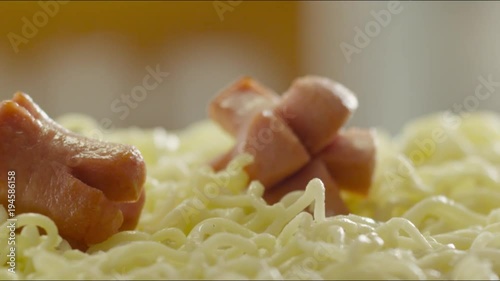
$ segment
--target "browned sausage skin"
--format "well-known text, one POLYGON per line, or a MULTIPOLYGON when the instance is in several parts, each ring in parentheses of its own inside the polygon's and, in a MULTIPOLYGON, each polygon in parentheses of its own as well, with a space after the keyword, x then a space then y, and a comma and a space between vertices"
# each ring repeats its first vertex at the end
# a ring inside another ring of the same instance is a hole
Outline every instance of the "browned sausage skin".
POLYGON ((348 120, 358 105, 355 95, 343 85, 323 77, 307 76, 295 80, 282 97, 277 99, 274 93, 248 78, 242 79, 220 92, 212 101, 209 108, 209 115, 226 130, 236 138, 236 145, 228 152, 213 160, 211 164, 215 170, 223 169, 237 154, 245 152, 254 155, 254 162, 245 168, 251 179, 259 180, 266 188, 264 197, 268 203, 275 203, 290 191, 304 188, 310 180, 317 177, 324 182, 326 190, 326 208, 328 214, 344 214, 348 211, 340 196, 339 187, 365 195, 371 183, 375 160, 375 149, 372 132, 366 130, 355 129, 339 132, 344 123, 348 120), (232 105, 224 109, 223 102, 232 105))
POLYGON ((356 128, 349 128, 339 133, 334 139, 325 149, 321 151, 318 157, 322 159, 326 165, 330 174, 334 177, 337 183, 344 189, 364 195, 368 193, 374 171, 376 158, 376 149, 374 139, 374 130, 367 130, 356 128))
POLYGON ((248 126, 238 138, 238 144, 235 148, 235 155, 244 152, 246 152, 254 156, 254 162, 245 168, 251 178, 255 178, 260 180, 265 187, 272 187, 284 178, 288 177, 303 166, 310 160, 310 156, 300 142, 300 141, 280 117, 276 116, 272 111, 263 111, 258 113, 253 117, 248 126))
POLYGON ((12 100, 25 109, 37 120, 38 120, 48 129, 56 133, 52 140, 53 153, 57 153, 59 157, 64 157, 66 165, 71 168, 72 174, 87 184, 103 191, 109 199, 117 201, 134 201, 139 198, 145 179, 145 164, 139 151, 134 147, 121 144, 108 143, 97 140, 86 138, 73 133, 59 125, 47 116, 32 100, 29 96, 17 92, 12 100))
POLYGON ((358 106, 357 100, 352 92, 342 85, 329 79, 315 76, 307 76, 296 79, 292 84, 288 91, 284 93, 282 102, 277 106, 275 110, 284 119, 311 154, 315 154, 321 150, 334 138, 338 131, 349 118, 358 106))
POLYGON ((256 113, 263 110, 272 108, 279 100, 279 96, 271 90, 263 86, 256 81, 248 77, 242 77, 221 91, 210 103, 208 109, 209 117, 215 121, 225 130, 231 135, 236 136, 244 124, 256 113))
MULTIPOLYGON (((144 203, 145 164, 137 149, 130 146, 109 144, 86 138, 70 132, 54 122, 25 94, 17 93, 12 100, 1 102, 0 107, 0 173, 5 174, 10 170, 16 171, 16 213, 36 212, 50 217, 56 224, 62 237, 66 238, 74 247, 84 249, 89 245, 103 241, 121 229, 130 229, 135 227, 144 203), (91 167, 93 175, 78 172, 78 167, 91 167)), ((0 184, 0 203, 6 205, 7 183, 1 179, 0 184)))

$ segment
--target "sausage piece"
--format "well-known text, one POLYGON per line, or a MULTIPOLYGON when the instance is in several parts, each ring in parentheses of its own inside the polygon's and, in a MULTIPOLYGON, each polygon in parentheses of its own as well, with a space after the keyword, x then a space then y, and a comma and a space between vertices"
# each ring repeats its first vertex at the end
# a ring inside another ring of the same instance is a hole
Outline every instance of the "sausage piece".
POLYGON ((305 188, 308 182, 314 178, 319 178, 324 182, 326 190, 326 209, 328 214, 347 214, 348 210, 341 198, 339 188, 366 194, 370 184, 375 162, 375 148, 372 134, 367 131, 356 129, 338 132, 358 106, 358 102, 353 93, 342 85, 329 79, 315 76, 305 76, 294 81, 282 98, 277 98, 275 94, 248 78, 242 79, 216 96, 209 108, 210 117, 236 138, 236 145, 228 152, 213 160, 211 164, 215 170, 223 169, 237 154, 245 152, 254 155, 254 162, 245 168, 251 180, 259 180, 266 188, 264 197, 269 204, 277 202, 286 194, 291 191, 305 188), (225 102, 231 106, 220 106, 225 102))
POLYGON ((329 172, 339 185, 344 189, 361 194, 366 195, 372 182, 372 176, 374 171, 376 158, 376 150, 373 131, 356 128, 351 128, 340 132, 335 138, 318 156, 324 161, 329 172))
POLYGON ((238 137, 238 144, 227 154, 217 159, 212 163, 212 167, 225 167, 230 160, 235 156, 241 153, 250 153, 254 158, 253 163, 244 168, 252 179, 258 179, 266 187, 271 187, 283 179, 291 175, 307 163, 310 159, 309 155, 298 139, 282 119, 277 116, 271 111, 264 111, 256 114, 249 122, 247 126, 238 137))
MULTIPOLYGON (((63 128, 52 120, 25 94, 17 93, 12 100, 1 102, 0 107, 0 173, 6 175, 8 171, 16 171, 16 214, 34 212, 49 216, 56 224, 62 237, 68 240, 73 246, 84 249, 89 245, 103 241, 121 229, 133 229, 137 223, 144 201, 145 164, 138 150, 131 146, 115 145, 79 136, 63 128), (91 167, 95 172, 91 175, 79 173, 77 167, 91 167)), ((7 183, 4 178, 0 178, 0 203, 7 205, 7 183)))
POLYGON ((349 118, 358 105, 357 99, 353 93, 341 84, 326 78, 314 76, 305 76, 295 80, 284 95, 282 100, 275 110, 276 113, 284 119, 311 154, 315 154, 324 148, 334 137, 338 131, 349 118))
POLYGON ((126 202, 118 203, 117 205, 121 212, 123 216, 123 222, 119 230, 122 231, 127 230, 131 230, 135 229, 138 223, 140 216, 139 216, 144 206, 146 197, 145 190, 143 189, 139 198, 137 201, 130 202, 126 202))
POLYGON ((275 106, 279 100, 279 96, 271 90, 263 86, 256 81, 248 77, 243 77, 220 92, 210 103, 208 109, 208 113, 210 118, 215 121, 225 130, 231 135, 236 136, 241 128, 254 114, 263 110, 269 109, 275 106))
POLYGON ((64 160, 65 164, 70 168, 73 175, 89 185, 102 190, 109 199, 117 201, 134 201, 139 198, 145 179, 145 164, 139 151, 134 147, 122 144, 108 143, 93 139, 85 138, 79 135, 73 133, 59 125, 47 116, 32 100, 29 96, 17 92, 12 100, 29 112, 34 118, 42 123, 46 130, 50 130, 54 135, 51 141, 52 148, 51 153, 64 160))

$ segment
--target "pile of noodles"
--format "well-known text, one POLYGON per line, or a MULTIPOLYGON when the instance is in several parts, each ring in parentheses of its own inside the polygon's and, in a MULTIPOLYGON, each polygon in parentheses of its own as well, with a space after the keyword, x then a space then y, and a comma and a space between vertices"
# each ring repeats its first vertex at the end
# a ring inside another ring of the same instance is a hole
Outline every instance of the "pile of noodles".
MULTIPOLYGON (((209 121, 203 121, 179 132, 171 132, 160 129, 139 129, 135 128, 102 132, 105 140, 133 144, 140 149, 147 163, 148 175, 146 186, 147 200, 136 231, 121 232, 84 252, 73 250, 58 235, 56 226, 49 218, 36 214, 17 215, 17 226, 23 228, 16 238, 16 273, 8 272, 7 257, 9 246, 4 242, 8 236, 6 208, 0 207, 0 279, 292 279, 499 279, 500 272, 500 118, 492 113, 476 113, 464 116, 456 116, 446 113, 426 117, 415 121, 405 127, 396 139, 380 132, 377 136, 378 153, 376 175, 367 199, 348 194, 342 194, 354 214, 344 216, 324 217, 324 188, 319 180, 312 180, 305 190, 288 194, 280 203, 270 206, 261 199, 264 188, 258 181, 250 183, 242 168, 252 160, 250 156, 243 155, 235 159, 227 170, 215 173, 206 165, 207 161, 227 150, 234 141, 209 121)), ((94 121, 85 116, 71 115, 58 120, 68 129, 90 136, 100 130, 94 121)))

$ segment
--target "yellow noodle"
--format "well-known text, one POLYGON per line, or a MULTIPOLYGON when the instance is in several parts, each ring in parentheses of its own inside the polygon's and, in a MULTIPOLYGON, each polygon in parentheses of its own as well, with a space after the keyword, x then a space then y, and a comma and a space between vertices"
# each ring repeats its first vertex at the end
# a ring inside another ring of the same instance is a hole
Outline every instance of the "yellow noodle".
POLYGON ((4 206, 0 207, 0 264, 0 279, 300 279, 498 279, 500 274, 500 128, 500 118, 492 113, 475 113, 462 118, 458 126, 446 123, 441 114, 425 117, 408 124, 397 138, 393 138, 381 132, 377 136, 378 149, 376 170, 373 184, 366 198, 347 193, 342 194, 353 214, 325 217, 323 184, 317 179, 310 182, 304 190, 291 193, 271 207, 261 198, 265 188, 258 182, 250 182, 243 168, 253 160, 249 155, 239 155, 227 169, 216 173, 206 164, 212 158, 227 151, 235 141, 210 121, 203 121, 178 132, 168 132, 162 129, 143 129, 133 128, 109 131, 102 131, 94 120, 82 115, 69 115, 59 120, 65 127, 88 136, 99 134, 106 140, 136 145, 143 154, 148 166, 146 186, 147 200, 136 231, 120 232, 85 252, 74 250, 58 234, 55 224, 47 217, 37 214, 18 214, 16 225, 23 230, 16 234, 16 273, 9 272, 7 261, 8 245, 3 243, 9 235, 7 213, 4 206), (442 130, 442 137, 439 141, 433 140, 433 130, 442 130), (414 156, 419 153, 424 156, 421 162, 414 156), (421 149, 425 139, 428 146, 421 149))

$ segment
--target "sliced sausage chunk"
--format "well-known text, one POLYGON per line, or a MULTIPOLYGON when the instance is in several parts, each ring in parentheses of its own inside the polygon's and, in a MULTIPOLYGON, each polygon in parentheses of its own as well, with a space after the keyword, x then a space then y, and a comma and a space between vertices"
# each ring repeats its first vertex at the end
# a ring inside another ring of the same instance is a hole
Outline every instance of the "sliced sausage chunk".
POLYGON ((316 177, 323 181, 327 190, 326 206, 328 214, 344 214, 348 212, 346 207, 340 196, 339 187, 351 191, 366 194, 371 181, 375 160, 375 147, 372 134, 368 131, 355 129, 338 132, 359 104, 353 93, 342 85, 329 79, 315 76, 307 76, 295 80, 280 100, 269 90, 258 90, 263 88, 251 79, 243 79, 217 95, 209 107, 210 116, 236 138, 236 145, 228 152, 213 160, 210 165, 216 170, 223 169, 237 154, 245 152, 254 155, 254 162, 245 168, 252 180, 259 180, 267 188, 264 197, 270 204, 279 201, 283 195, 293 190, 303 189, 309 181, 316 177), (233 99, 225 109, 220 105, 233 99), (240 89, 249 87, 254 90, 245 92, 240 89))
POLYGON ((318 156, 324 161, 329 172, 340 186, 344 189, 362 194, 367 194, 372 181, 372 176, 374 171, 376 158, 374 138, 372 130, 367 130, 356 128, 350 128, 339 133, 335 138, 318 156))
POLYGON ((209 116, 231 135, 236 136, 243 125, 257 112, 274 107, 279 100, 279 96, 271 90, 261 85, 256 81, 248 77, 243 77, 220 92, 210 103, 208 109, 209 116))
MULTIPOLYGON (((75 247, 84 249, 89 245, 103 241, 120 230, 135 228, 144 202, 145 165, 142 157, 138 150, 132 146, 112 144, 86 138, 68 131, 53 121, 25 94, 17 93, 12 100, 1 102, 0 107, 0 173, 5 175, 9 171, 16 171, 16 213, 36 212, 50 217, 56 224, 62 237, 66 239, 75 247)), ((0 178, 0 204, 6 204, 7 196, 7 183, 0 178)))
POLYGON ((318 159, 314 159, 296 173, 282 181, 274 187, 265 191, 264 198, 269 204, 273 204, 281 200, 281 198, 290 192, 298 190, 304 190, 308 183, 315 178, 319 178, 323 183, 325 187, 325 206, 326 214, 329 216, 341 214, 348 214, 349 212, 342 199, 340 196, 339 188, 322 161, 318 159))
POLYGON ((33 102, 29 96, 17 92, 12 100, 29 112, 35 119, 41 122, 46 130, 50 130, 54 135, 51 141, 52 150, 52 154, 64 159, 65 164, 70 167, 73 175, 89 185, 102 190, 109 199, 117 201, 134 201, 139 198, 145 179, 145 164, 139 151, 134 147, 122 144, 108 143, 93 139, 85 138, 79 135, 73 133, 59 125, 51 119, 33 102))
POLYGON ((247 127, 238 137, 238 144, 227 154, 222 157, 217 159, 218 161, 212 163, 212 167, 225 167, 230 159, 239 154, 245 152, 251 154, 254 158, 253 163, 244 168, 252 179, 258 179, 266 187, 271 187, 283 179, 293 174, 310 160, 310 156, 297 138, 283 120, 277 116, 271 111, 263 111, 255 115, 249 122, 247 127))
POLYGON ((357 99, 351 91, 342 85, 329 79, 315 76, 306 76, 295 80, 284 95, 282 100, 275 110, 289 125, 311 154, 315 154, 321 150, 330 142, 331 142, 338 131, 349 118, 358 105, 357 99))

